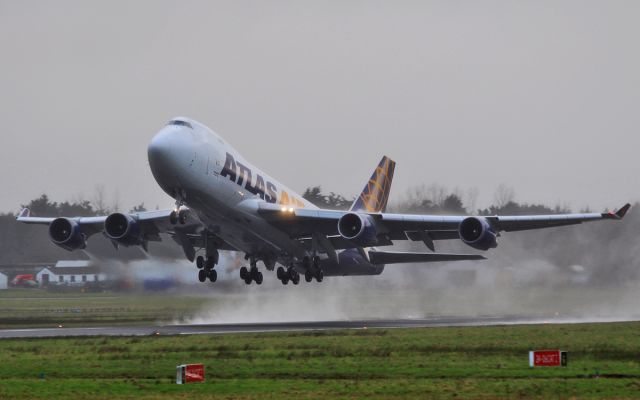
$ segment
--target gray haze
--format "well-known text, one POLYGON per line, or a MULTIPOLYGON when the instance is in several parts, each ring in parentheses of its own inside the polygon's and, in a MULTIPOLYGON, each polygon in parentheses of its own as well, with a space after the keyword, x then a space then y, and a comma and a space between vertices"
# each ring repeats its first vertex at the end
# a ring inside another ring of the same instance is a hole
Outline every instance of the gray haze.
POLYGON ((399 162, 391 201, 397 201, 411 185, 436 182, 452 187, 480 189, 479 206, 489 205, 495 188, 503 181, 515 187, 517 200, 602 209, 640 198, 639 173, 640 77, 640 1, 423 2, 377 1, 318 2, 76 1, 0 1, 0 118, 2 125, 0 153, 0 211, 12 211, 44 191, 56 200, 92 197, 98 184, 125 209, 144 200, 148 206, 170 207, 173 202, 158 189, 147 166, 146 145, 154 133, 172 116, 185 115, 199 120, 216 130, 254 163, 298 191, 313 184, 351 197, 357 193, 383 153, 399 162))

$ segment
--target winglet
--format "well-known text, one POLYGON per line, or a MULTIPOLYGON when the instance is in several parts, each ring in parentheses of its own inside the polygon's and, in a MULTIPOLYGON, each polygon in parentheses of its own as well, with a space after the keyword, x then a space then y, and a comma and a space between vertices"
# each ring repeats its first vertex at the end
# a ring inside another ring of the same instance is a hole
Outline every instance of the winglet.
POLYGON ((624 218, 631 206, 629 203, 627 203, 615 212, 602 213, 604 218, 612 219, 616 219, 618 220, 624 218))
POLYGON ((17 218, 26 218, 30 217, 30 210, 27 208, 23 208, 19 214, 17 218))

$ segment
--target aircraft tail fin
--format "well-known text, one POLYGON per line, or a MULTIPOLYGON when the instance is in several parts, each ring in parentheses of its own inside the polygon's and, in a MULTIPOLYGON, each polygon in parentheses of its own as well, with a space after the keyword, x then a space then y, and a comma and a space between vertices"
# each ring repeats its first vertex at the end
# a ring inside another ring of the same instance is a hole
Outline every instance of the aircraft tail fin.
POLYGON ((378 212, 383 212, 386 208, 391 186, 395 167, 395 162, 386 156, 384 156, 374 171, 371 177, 365 186, 361 194, 355 200, 350 209, 352 211, 363 211, 375 213, 378 212))

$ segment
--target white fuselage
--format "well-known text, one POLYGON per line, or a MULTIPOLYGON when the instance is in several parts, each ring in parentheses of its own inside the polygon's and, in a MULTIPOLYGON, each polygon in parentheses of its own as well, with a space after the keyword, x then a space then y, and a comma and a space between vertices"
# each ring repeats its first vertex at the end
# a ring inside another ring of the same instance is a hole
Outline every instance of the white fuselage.
POLYGON ((189 207, 191 211, 196 213, 208 230, 239 250, 252 255, 274 257, 283 264, 293 257, 299 258, 304 256, 305 250, 298 242, 290 239, 288 235, 265 222, 257 213, 259 203, 264 201, 294 208, 318 208, 299 195, 250 163, 218 135, 204 125, 186 118, 180 118, 172 121, 154 136, 148 148, 148 154, 151 171, 160 187, 173 198, 189 207))

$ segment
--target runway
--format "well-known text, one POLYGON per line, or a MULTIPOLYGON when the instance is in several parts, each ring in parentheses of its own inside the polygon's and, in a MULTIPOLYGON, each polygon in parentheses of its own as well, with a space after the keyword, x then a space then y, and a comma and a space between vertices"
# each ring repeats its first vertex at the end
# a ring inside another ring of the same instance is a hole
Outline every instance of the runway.
POLYGON ((331 321, 256 323, 214 324, 190 325, 127 326, 37 328, 0 330, 0 338, 76 337, 83 336, 136 336, 169 335, 218 334, 243 333, 312 331, 347 329, 389 328, 412 328, 458 326, 482 326, 544 323, 551 322, 558 323, 571 321, 551 321, 539 318, 499 317, 440 317, 421 319, 384 319, 341 321, 331 321))

